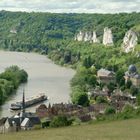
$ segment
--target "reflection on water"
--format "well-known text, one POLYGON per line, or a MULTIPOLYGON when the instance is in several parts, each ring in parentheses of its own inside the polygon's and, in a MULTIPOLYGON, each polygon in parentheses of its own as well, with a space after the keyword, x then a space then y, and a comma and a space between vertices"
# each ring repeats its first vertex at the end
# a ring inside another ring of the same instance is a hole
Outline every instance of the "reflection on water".
MULTIPOLYGON (((50 102, 51 103, 67 102, 69 101, 70 87, 69 82, 70 80, 73 76, 75 72, 71 69, 65 68, 63 66, 63 68, 55 64, 45 56, 32 53, 12 52, 6 52, 0 51, 0 72, 4 71, 5 68, 8 67, 12 65, 17 65, 21 68, 25 69, 27 72, 29 76, 28 83, 20 85, 21 86, 17 89, 16 93, 11 96, 0 109, 0 117, 4 116, 8 116, 14 114, 9 109, 10 104, 21 100, 22 98, 22 94, 24 87, 25 89, 25 94, 27 98, 30 97, 37 95, 40 93, 46 93, 49 98, 49 101, 45 101, 46 104, 50 102)), ((37 106, 33 106, 33 107, 26 109, 29 111, 34 111, 37 106)))

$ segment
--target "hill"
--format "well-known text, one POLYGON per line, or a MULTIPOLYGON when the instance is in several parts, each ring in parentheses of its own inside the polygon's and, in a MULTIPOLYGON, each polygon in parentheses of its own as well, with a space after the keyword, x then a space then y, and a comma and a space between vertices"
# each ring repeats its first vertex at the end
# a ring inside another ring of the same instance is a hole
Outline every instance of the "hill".
POLYGON ((0 14, 0 48, 19 51, 32 51, 30 50, 40 51, 45 50, 43 51, 49 50, 47 49, 52 50, 53 48, 57 49, 59 46, 59 41, 62 40, 73 40, 75 33, 76 33, 80 30, 92 30, 90 31, 96 30, 97 34, 101 39, 102 37, 104 28, 107 27, 111 28, 114 36, 114 40, 116 43, 116 45, 120 44, 125 33, 127 31, 133 27, 139 24, 140 18, 140 13, 135 13, 126 14, 128 13, 112 14, 64 14, 42 13, 37 13, 13 12, 1 11, 0 14), (58 41, 58 44, 52 42, 57 41, 58 41))
POLYGON ((4 135, 0 135, 0 139, 9 140, 32 140, 55 140, 97 140, 139 140, 140 134, 139 132, 140 128, 140 121, 139 119, 135 119, 133 120, 118 121, 112 122, 107 122, 95 124, 86 124, 79 126, 77 126, 62 128, 38 130, 25 132, 13 133, 4 135))

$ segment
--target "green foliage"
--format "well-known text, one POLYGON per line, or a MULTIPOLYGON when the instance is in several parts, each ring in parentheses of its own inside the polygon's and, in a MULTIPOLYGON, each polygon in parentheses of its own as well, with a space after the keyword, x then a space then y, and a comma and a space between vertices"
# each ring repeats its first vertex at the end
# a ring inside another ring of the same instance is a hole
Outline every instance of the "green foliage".
POLYGON ((14 86, 15 90, 19 85, 19 84, 27 81, 28 75, 24 70, 20 70, 17 66, 12 66, 8 68, 7 68, 4 73, 1 73, 0 76, 1 79, 5 79, 12 82, 14 86))
POLYGON ((137 105, 140 106, 140 93, 139 93, 136 98, 137 105))
POLYGON ((116 81, 120 87, 125 86, 125 81, 124 76, 125 70, 121 69, 119 69, 116 73, 116 81))
POLYGON ((67 119, 67 117, 65 116, 57 116, 55 117, 54 117, 50 124, 51 127, 57 127, 68 126, 72 124, 72 121, 67 119))
POLYGON ((5 72, 1 73, 0 76, 0 105, 4 103, 4 102, 8 97, 8 96, 12 94, 15 89, 17 89, 20 84, 26 82, 28 77, 28 75, 24 70, 20 70, 17 66, 13 66, 6 68, 5 72))
POLYGON ((96 102, 99 103, 107 103, 107 98, 102 96, 98 96, 96 99, 96 102))
POLYGON ((89 55, 87 59, 86 57, 83 61, 83 66, 87 68, 90 68, 92 65, 93 64, 90 56, 89 55))
POLYGON ((114 92, 112 91, 115 90, 116 86, 116 84, 115 84, 111 82, 111 83, 108 84, 107 87, 108 88, 110 93, 114 92))
POLYGON ((71 95, 72 102, 77 105, 88 106, 89 105, 89 101, 88 96, 85 92, 83 92, 80 86, 77 86, 73 87, 71 95))
POLYGON ((120 118, 124 119, 128 119, 134 117, 135 115, 135 111, 133 106, 128 104, 126 104, 123 109, 121 115, 120 113, 120 118))
POLYGON ((93 69, 87 69, 84 67, 80 67, 77 71, 76 75, 75 75, 71 81, 71 86, 73 87, 74 86, 78 86, 78 85, 82 87, 84 88, 82 89, 86 89, 91 86, 94 87, 95 87, 97 83, 97 79, 92 70, 93 69))
POLYGON ((106 108, 105 113, 107 115, 115 114, 116 112, 115 108, 111 106, 110 106, 106 108))
POLYGON ((133 86, 131 86, 130 91, 130 93, 134 96, 136 96, 137 95, 139 91, 137 87, 133 86))
POLYGON ((131 80, 128 80, 126 84, 126 88, 129 89, 132 87, 132 83, 131 80))

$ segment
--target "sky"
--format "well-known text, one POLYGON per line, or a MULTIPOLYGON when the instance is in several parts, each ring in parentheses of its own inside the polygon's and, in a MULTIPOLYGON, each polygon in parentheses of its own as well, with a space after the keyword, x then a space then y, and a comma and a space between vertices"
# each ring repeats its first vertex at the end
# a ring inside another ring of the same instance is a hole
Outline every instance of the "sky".
POLYGON ((15 11, 23 11, 30 12, 34 11, 35 12, 43 12, 62 13, 110 13, 129 12, 140 12, 140 0, 0 0, 0 10, 15 11))

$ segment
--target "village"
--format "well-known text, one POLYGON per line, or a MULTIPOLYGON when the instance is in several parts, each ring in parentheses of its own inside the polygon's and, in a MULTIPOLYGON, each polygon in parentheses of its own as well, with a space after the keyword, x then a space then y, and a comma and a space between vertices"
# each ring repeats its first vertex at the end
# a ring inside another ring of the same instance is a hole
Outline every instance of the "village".
MULTIPOLYGON (((92 120, 96 120, 99 115, 103 115, 108 106, 112 106, 115 110, 116 113, 122 111, 123 107, 127 104, 129 104, 133 106, 133 107, 137 107, 136 98, 137 97, 133 95, 128 92, 124 92, 119 88, 117 88, 110 93, 110 92, 107 86, 104 86, 102 89, 98 86, 94 88, 89 90, 87 94, 90 101, 92 101, 89 106, 85 107, 80 105, 76 105, 71 103, 67 103, 49 104, 48 106, 44 104, 42 104, 35 109, 37 110, 33 113, 29 112, 27 112, 24 106, 20 113, 17 114, 11 117, 5 117, 0 119, 0 133, 15 132, 27 130, 30 130, 38 128, 47 128, 54 117, 59 116, 65 116, 68 118, 75 118, 79 120, 81 122, 86 122, 92 120)), ((140 85, 140 76, 137 71, 137 69, 134 65, 130 65, 128 69, 129 70, 125 72, 124 77, 126 84, 129 79, 132 83, 132 85, 139 89, 140 85)), ((107 70, 102 68, 102 69, 98 70, 97 72, 98 82, 101 83, 115 83, 115 73, 112 71, 107 70)), ((23 105, 25 104, 23 98, 23 105)))

